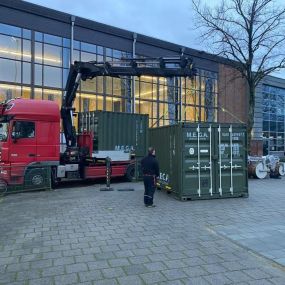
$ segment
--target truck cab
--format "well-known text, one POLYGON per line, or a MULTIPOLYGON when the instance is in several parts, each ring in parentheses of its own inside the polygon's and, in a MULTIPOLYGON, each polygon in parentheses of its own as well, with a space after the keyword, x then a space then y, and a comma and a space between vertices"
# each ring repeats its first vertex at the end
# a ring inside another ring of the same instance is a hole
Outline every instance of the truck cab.
POLYGON ((59 148, 60 116, 59 107, 55 102, 42 100, 13 99, 0 105, 0 179, 9 185, 41 186, 46 181, 51 179, 46 177, 48 172, 50 173, 51 167, 59 165, 59 148))

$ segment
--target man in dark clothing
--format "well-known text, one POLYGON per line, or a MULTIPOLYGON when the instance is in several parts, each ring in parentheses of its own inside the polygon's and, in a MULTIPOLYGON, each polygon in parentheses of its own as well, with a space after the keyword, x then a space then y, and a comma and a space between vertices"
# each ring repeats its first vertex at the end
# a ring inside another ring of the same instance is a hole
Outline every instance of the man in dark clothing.
POLYGON ((144 157, 141 162, 142 170, 143 174, 143 178, 145 190, 144 197, 144 203, 146 207, 155 207, 155 205, 153 205, 153 198, 156 186, 156 179, 159 175, 159 166, 158 162, 155 157, 155 149, 151 146, 148 150, 148 156, 144 157))

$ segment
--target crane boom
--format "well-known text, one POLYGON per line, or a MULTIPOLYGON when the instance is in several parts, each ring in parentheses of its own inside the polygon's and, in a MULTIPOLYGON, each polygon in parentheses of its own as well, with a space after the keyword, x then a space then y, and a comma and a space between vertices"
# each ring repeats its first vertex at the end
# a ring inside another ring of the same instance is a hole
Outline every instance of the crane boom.
POLYGON ((80 83, 80 79, 84 81, 99 76, 109 76, 113 77, 130 76, 140 76, 145 75, 145 76, 168 77, 186 77, 193 78, 196 74, 196 70, 194 67, 192 58, 182 56, 178 57, 145 58, 136 59, 130 58, 121 59, 121 61, 109 62, 95 62, 97 61, 84 62, 76 61, 71 65, 62 102, 61 114, 67 147, 76 147, 76 134, 73 125, 73 103, 76 97, 76 93, 80 83))

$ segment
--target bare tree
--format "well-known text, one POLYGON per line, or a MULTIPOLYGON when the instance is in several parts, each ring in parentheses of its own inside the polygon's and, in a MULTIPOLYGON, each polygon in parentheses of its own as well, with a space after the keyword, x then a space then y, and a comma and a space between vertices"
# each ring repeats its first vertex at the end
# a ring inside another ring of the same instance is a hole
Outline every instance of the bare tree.
POLYGON ((213 8, 203 4, 198 0, 191 0, 198 19, 198 26, 202 31, 202 39, 206 41, 213 51, 217 54, 231 60, 230 64, 239 71, 246 80, 248 84, 249 94, 249 105, 248 128, 249 142, 251 139, 251 132, 253 127, 255 100, 255 89, 258 83, 267 75, 275 71, 285 67, 285 5, 283 1, 283 6, 277 5, 276 1, 272 0, 224 0, 217 6, 213 8))

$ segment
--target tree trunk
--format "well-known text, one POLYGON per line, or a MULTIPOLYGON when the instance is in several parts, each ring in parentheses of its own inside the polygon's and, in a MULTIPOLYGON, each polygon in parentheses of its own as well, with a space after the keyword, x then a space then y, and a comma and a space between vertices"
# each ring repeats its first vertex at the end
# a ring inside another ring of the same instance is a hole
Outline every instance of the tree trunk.
POLYGON ((253 83, 251 84, 249 84, 249 101, 248 118, 247 124, 248 142, 248 151, 249 155, 251 153, 251 149, 250 149, 252 137, 252 131, 254 122, 254 118, 255 100, 255 87, 253 83))

